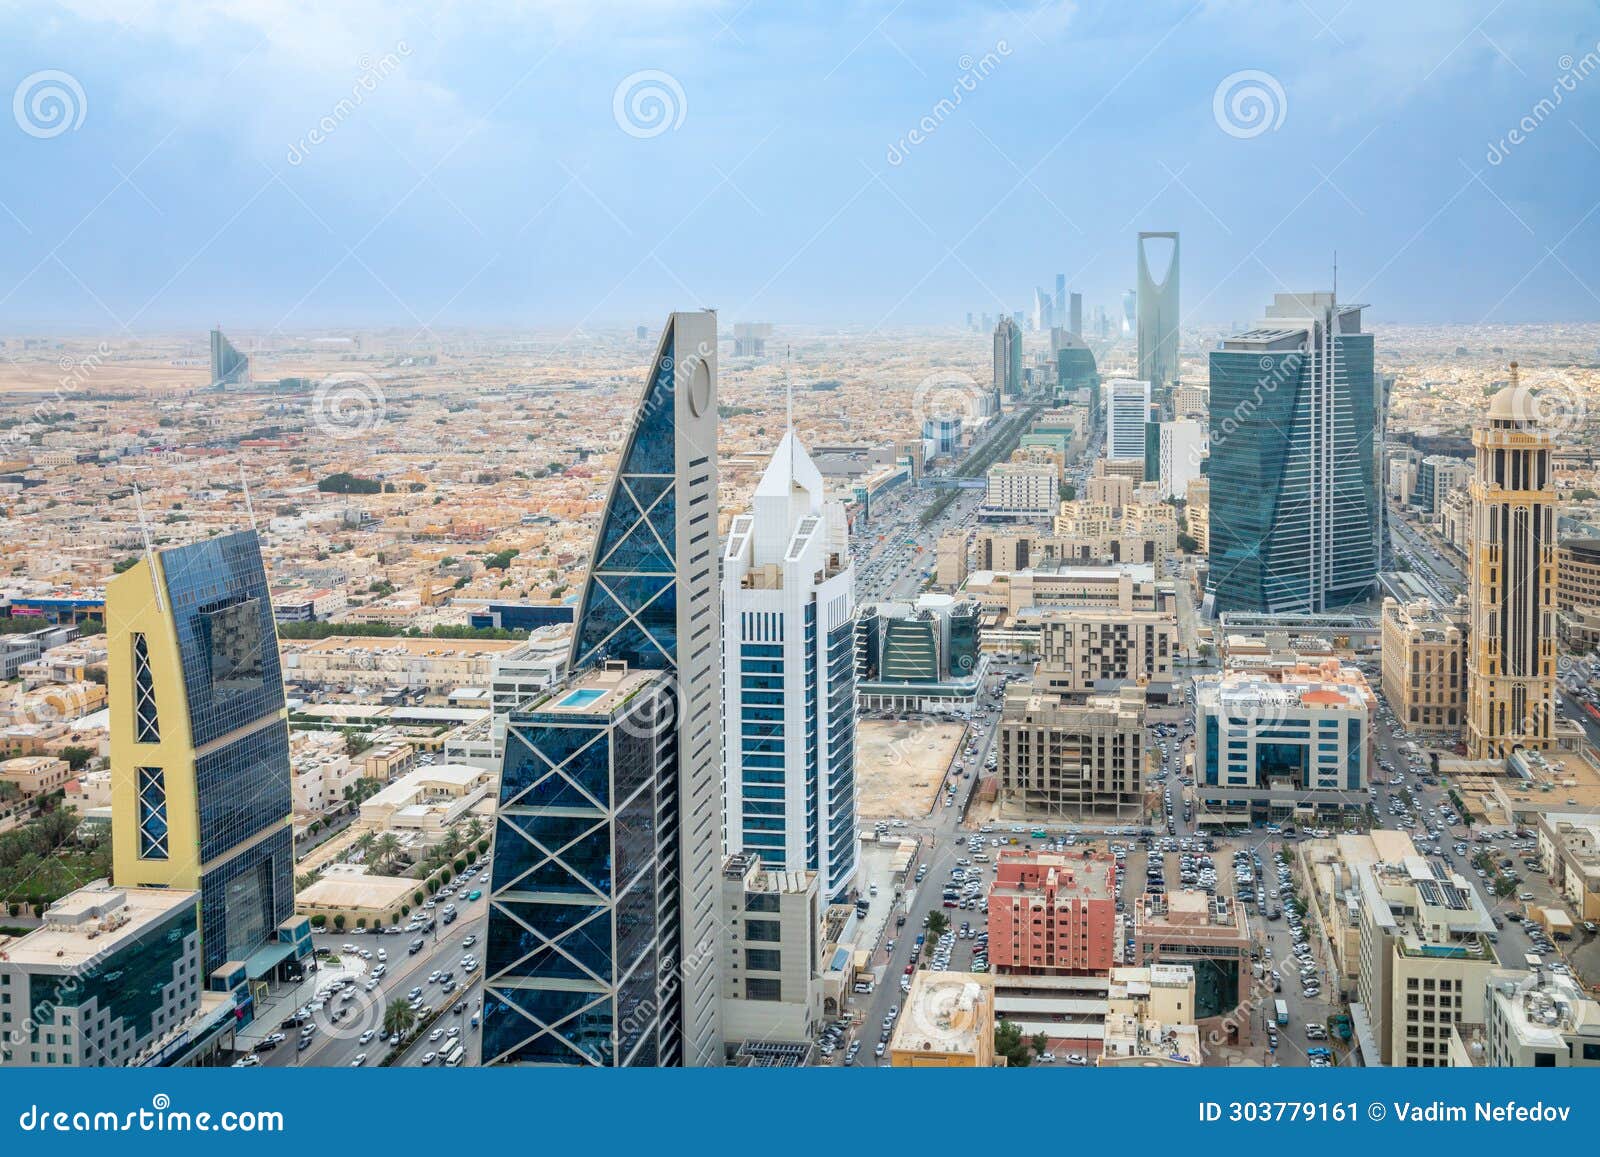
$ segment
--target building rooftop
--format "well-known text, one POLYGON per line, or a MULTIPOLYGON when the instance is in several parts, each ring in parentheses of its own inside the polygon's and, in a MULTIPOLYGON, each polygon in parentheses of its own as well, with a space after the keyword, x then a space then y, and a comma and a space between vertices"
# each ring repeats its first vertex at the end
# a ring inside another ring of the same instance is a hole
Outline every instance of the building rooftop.
POLYGON ((608 716, 613 714, 641 690, 662 677, 661 671, 631 668, 623 664, 607 663, 588 670, 554 690, 550 695, 523 709, 544 714, 568 714, 576 716, 608 716))
POLYGON ((1051 890, 1058 899, 1109 900, 1115 896, 1115 859, 1108 855, 1086 856, 1016 850, 1001 850, 996 861, 997 874, 991 892, 992 897, 1030 897, 1051 890))
POLYGON ((46 966, 67 971, 113 952, 177 910, 198 903, 198 893, 179 889, 119 888, 102 879, 60 898, 45 911, 45 923, 0 951, 0 963, 46 966))
POLYGON ((994 998, 993 979, 985 974, 919 970, 914 976, 911 991, 906 997, 905 1008, 895 1028, 892 1049, 910 1052, 980 1053, 979 1031, 989 1031, 992 1017, 984 1014, 985 1006, 992 1011, 994 998))

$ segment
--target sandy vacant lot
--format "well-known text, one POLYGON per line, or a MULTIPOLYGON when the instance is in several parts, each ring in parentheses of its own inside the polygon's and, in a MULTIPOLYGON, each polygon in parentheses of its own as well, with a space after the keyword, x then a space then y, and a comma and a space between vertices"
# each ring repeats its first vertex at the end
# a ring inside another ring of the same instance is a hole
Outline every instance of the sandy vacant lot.
POLYGON ((965 728, 960 722, 862 720, 857 723, 857 778, 860 815, 872 819, 914 818, 926 816, 936 804, 935 797, 961 744, 965 728))

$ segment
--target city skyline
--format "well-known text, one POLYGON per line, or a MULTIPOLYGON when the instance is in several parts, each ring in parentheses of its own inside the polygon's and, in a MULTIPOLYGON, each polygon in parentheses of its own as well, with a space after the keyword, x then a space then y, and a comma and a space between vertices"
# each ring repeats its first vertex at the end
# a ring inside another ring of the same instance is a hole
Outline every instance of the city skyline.
POLYGON ((686 304, 803 323, 935 324, 972 310, 1030 310, 1034 285, 1061 269, 1089 307, 1111 312, 1135 279, 1123 237, 1140 228, 1184 234, 1185 319, 1227 326, 1276 289, 1320 278, 1338 250, 1352 296, 1383 301, 1396 322, 1572 320, 1593 315, 1599 222, 1586 191, 1600 163, 1591 72, 1600 51, 1555 11, 1532 23, 1485 3, 1423 15, 1362 2, 1321 17, 1296 9, 1240 20, 1196 5, 1162 4, 1137 23, 1112 6, 965 4, 930 18, 880 2, 823 37, 787 15, 706 2, 672 13, 648 4, 548 8, 473 28, 405 4, 383 5, 382 38, 357 13, 326 15, 309 39, 271 7, 210 16, 202 5, 139 12, 115 43, 95 6, 68 1, 39 23, 20 7, 0 19, 18 67, 10 77, 22 123, 0 134, 9 180, 0 185, 0 306, 18 327, 146 332, 205 320, 270 332, 330 326, 628 325, 686 304), (1327 161, 1309 173, 1296 160, 1311 133, 1327 161), (670 178, 648 194, 629 176, 642 164, 670 178), (1457 253, 1470 246, 1479 278, 1450 277, 1457 253))

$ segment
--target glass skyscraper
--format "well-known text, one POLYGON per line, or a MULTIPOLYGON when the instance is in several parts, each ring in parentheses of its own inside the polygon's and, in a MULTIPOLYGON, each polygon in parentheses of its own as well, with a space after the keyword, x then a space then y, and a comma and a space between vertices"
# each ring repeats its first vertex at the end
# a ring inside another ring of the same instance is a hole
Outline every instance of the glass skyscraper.
POLYGON ((722 1057, 719 1003, 721 801, 721 638, 717 571, 716 318, 702 311, 670 315, 603 510, 573 636, 570 682, 510 714, 497 817, 485 964, 484 1063, 610 1066, 720 1064, 722 1057))
POLYGON ((1315 613, 1370 598, 1377 580, 1379 495, 1372 448, 1378 433, 1372 335, 1361 332, 1361 306, 1336 304, 1332 293, 1279 294, 1259 327, 1229 338, 1210 357, 1210 572, 1208 602, 1218 611, 1315 613))
POLYGON ((294 921, 292 802, 286 704, 266 575, 255 531, 242 531, 150 554, 110 583, 107 592, 113 805, 114 876, 118 884, 192 889, 200 893, 201 956, 212 987, 235 987, 217 975, 260 979, 310 950, 303 921, 294 921))

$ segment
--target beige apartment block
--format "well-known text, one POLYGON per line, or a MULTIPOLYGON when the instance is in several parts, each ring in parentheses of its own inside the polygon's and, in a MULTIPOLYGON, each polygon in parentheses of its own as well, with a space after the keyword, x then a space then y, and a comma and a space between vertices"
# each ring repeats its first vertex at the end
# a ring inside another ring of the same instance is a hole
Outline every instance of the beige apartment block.
POLYGON ((1464 607, 1441 608, 1426 599, 1405 603, 1387 597, 1382 607, 1382 684, 1385 696, 1408 730, 1420 735, 1451 737, 1459 734, 1465 722, 1466 693, 1466 612, 1464 607))
POLYGON ((1446 1067, 1452 1028, 1457 1021, 1477 1022, 1483 1020, 1485 984, 1498 963, 1487 937, 1494 929, 1490 914, 1470 882, 1438 859, 1412 855, 1401 861, 1361 865, 1355 869, 1355 901, 1361 917, 1361 960, 1352 1017, 1366 1064, 1402 1067, 1446 1067))
POLYGON ((1029 815, 1073 818, 1136 819, 1143 813, 1143 776, 1146 753, 1144 689, 1130 686, 1112 694, 1090 696, 1084 703, 1072 703, 1060 695, 1020 685, 1007 690, 1001 721, 998 765, 1003 802, 1029 815))
POLYGON ((1110 681, 1129 681, 1141 684, 1170 681, 1177 634, 1175 615, 1160 611, 1122 612, 1056 608, 1039 614, 1038 668, 1035 685, 1050 693, 1068 695, 1086 693, 1110 681))

